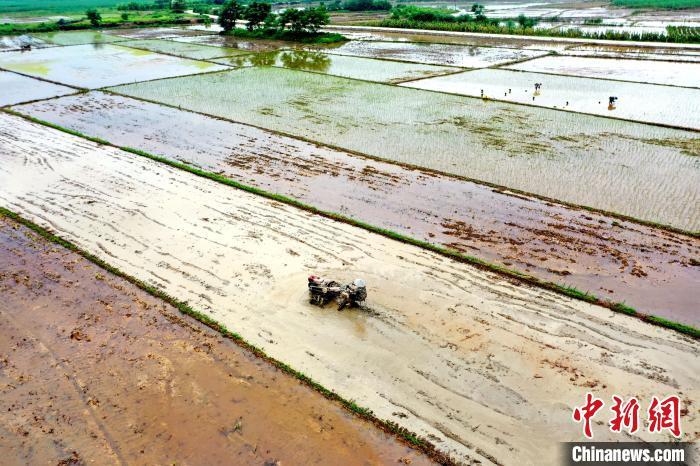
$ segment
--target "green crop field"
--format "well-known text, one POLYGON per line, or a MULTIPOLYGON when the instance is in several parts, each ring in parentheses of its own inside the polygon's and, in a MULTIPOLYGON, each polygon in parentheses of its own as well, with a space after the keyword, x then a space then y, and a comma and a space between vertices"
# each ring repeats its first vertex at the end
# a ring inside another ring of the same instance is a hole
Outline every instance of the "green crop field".
POLYGON ((44 0, 40 1, 34 0, 0 0, 0 16, 11 14, 17 14, 18 16, 48 14, 60 14, 81 13, 90 8, 112 8, 121 3, 125 3, 121 0, 44 0))
POLYGON ((616 6, 620 6, 636 8, 670 9, 681 9, 700 8, 700 0, 613 0, 612 3, 616 6))

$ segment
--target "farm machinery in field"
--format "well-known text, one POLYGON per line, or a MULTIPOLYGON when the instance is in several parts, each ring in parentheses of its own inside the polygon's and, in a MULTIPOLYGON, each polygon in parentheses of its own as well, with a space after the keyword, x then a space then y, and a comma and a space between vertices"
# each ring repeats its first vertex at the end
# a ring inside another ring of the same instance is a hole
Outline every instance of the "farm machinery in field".
POLYGON ((338 311, 342 311, 346 307, 358 306, 364 303, 367 297, 366 283, 361 279, 355 279, 352 283, 344 285, 336 281, 312 275, 308 277, 308 288, 311 303, 319 306, 323 306, 332 301, 335 300, 338 305, 338 311))

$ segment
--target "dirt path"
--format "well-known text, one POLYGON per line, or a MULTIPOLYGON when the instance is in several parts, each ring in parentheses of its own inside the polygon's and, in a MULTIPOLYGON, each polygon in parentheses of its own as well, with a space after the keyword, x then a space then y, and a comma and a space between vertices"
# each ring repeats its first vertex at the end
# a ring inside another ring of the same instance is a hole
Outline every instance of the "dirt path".
POLYGON ((184 317, 175 309, 89 263, 76 254, 49 243, 10 220, 0 217, 0 374, 0 452, 4 464, 127 464, 224 464, 235 459, 238 464, 377 464, 390 464, 408 458, 415 464, 431 464, 424 458, 367 423, 353 418, 333 403, 247 353, 209 329, 184 317), (69 459, 80 459, 85 463, 69 463, 69 459))
POLYGON ((638 310, 700 327, 696 290, 700 285, 700 240, 526 197, 503 194, 481 185, 376 161, 285 137, 254 128, 120 96, 92 92, 84 94, 15 107, 17 111, 114 143, 185 162, 243 183, 295 198, 325 210, 339 212, 365 222, 419 239, 450 247, 471 255, 633 306, 638 310))
MULTIPOLYGON (((560 440, 580 439, 580 427, 571 421, 572 407, 581 404, 587 391, 609 400, 613 393, 648 400, 654 395, 679 394, 688 408, 682 419, 686 440, 700 437, 698 402, 700 395, 700 349, 696 340, 608 310, 507 281, 437 255, 194 176, 140 157, 105 147, 10 116, 0 115, 0 203, 57 232, 122 270, 159 287, 223 323, 272 355, 387 419, 391 419, 432 439, 439 447, 465 461, 478 460, 485 464, 552 464, 558 456, 560 440), (306 295, 306 276, 315 272, 346 280, 362 275, 369 284, 368 310, 343 312, 309 306, 306 295)), ((597 440, 620 440, 602 425, 595 433, 597 440)), ((640 431, 639 439, 663 439, 640 431)))

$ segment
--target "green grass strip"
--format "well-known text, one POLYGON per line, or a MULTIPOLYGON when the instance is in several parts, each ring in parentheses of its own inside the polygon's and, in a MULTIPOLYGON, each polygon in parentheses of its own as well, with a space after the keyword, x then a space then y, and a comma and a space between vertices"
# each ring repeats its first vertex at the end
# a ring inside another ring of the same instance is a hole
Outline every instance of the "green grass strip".
POLYGON ((125 280, 153 296, 166 302, 176 308, 182 313, 193 318, 229 339, 247 351, 271 364, 276 368, 292 376, 330 400, 338 403, 344 408, 361 418, 370 422, 385 432, 395 435, 409 445, 422 452, 439 464, 447 466, 455 466, 459 464, 446 454, 437 450, 432 443, 392 421, 380 419, 370 409, 360 406, 353 400, 348 400, 317 382, 307 375, 268 355, 265 351, 249 342, 236 332, 230 330, 224 325, 156 287, 148 284, 122 271, 89 252, 12 211, 0 205, 0 215, 8 218, 28 228, 45 239, 77 254, 115 276, 125 280))
POLYGON ((89 140, 98 144, 109 146, 150 159, 213 181, 257 195, 287 204, 323 217, 338 221, 376 233, 388 238, 419 247, 484 270, 558 293, 574 299, 605 307, 614 311, 636 317, 655 325, 674 330, 700 340, 700 330, 692 326, 675 322, 659 317, 642 313, 623 303, 606 300, 572 287, 541 279, 523 272, 485 261, 458 251, 369 224, 357 219, 334 212, 326 211, 292 198, 240 183, 218 174, 208 172, 184 163, 148 153, 138 149, 116 145, 101 139, 85 135, 79 132, 33 117, 8 109, 2 109, 9 113, 46 126, 89 140))

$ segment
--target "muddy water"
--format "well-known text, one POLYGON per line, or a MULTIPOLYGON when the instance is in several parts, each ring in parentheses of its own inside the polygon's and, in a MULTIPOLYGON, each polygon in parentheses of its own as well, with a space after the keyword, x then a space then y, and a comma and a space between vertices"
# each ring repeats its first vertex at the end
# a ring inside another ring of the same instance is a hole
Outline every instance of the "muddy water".
POLYGON ((700 89, 682 88, 657 85, 534 73, 495 69, 486 69, 415 81, 402 84, 409 87, 480 97, 482 90, 485 97, 499 100, 611 117, 666 125, 689 129, 700 130, 700 89), (618 100, 613 107, 609 105, 609 96, 617 96, 618 100), (541 89, 536 92, 533 83, 542 83, 541 89))
MULTIPOLYGON (((571 423, 571 410, 594 387, 596 395, 608 399, 613 393, 648 400, 654 394, 678 393, 686 404, 700 398, 700 349, 696 342, 678 334, 608 310, 507 281, 431 253, 197 177, 138 156, 105 147, 7 115, 0 115, 0 146, 5 153, 0 168, 0 203, 57 232, 121 269, 159 287, 223 323, 257 345, 334 390, 374 410, 380 417, 394 420, 433 439, 438 446, 465 461, 479 460, 483 464, 552 464, 559 455, 559 441, 581 437, 580 426, 571 423), (344 281, 362 275, 369 283, 368 309, 343 312, 309 306, 306 295, 306 276, 315 271, 344 281)), ((687 439, 700 435, 700 417, 694 408, 682 417, 687 439)), ((595 429, 599 440, 618 439, 605 428, 595 429)), ((650 434, 640 430, 634 438, 651 439, 650 434)))
POLYGON ((259 360, 132 285, 113 276, 74 254, 47 242, 7 219, 0 218, 0 363, 0 397, 3 464, 71 464, 68 459, 79 459, 88 464, 222 464, 234 461, 240 464, 393 464, 405 458, 415 465, 431 463, 367 423, 354 418, 331 402, 259 360))
POLYGON ((15 104, 35 100, 65 95, 77 92, 76 90, 71 88, 41 81, 24 76, 9 72, 0 71, 0 88, 2 91, 0 94, 0 106, 15 104))
POLYGON ((195 59, 207 59, 220 58, 226 56, 237 55, 243 53, 247 53, 237 49, 179 42, 168 40, 147 39, 149 40, 144 40, 126 41, 119 44, 123 46, 149 50, 155 52, 170 54, 195 59))
POLYGON ((329 53, 370 58, 378 58, 438 65, 472 68, 481 68, 546 55, 543 51, 509 49, 502 48, 466 46, 446 44, 386 42, 360 41, 351 41, 339 46, 323 47, 321 48, 329 53))
POLYGON ((688 156, 700 154, 699 139, 696 133, 540 108, 536 108, 359 81, 277 68, 244 68, 229 72, 151 82, 112 88, 119 93, 158 101, 279 131, 386 159, 473 178, 553 198, 695 230, 700 230, 700 158, 688 156))
POLYGON ((628 60, 580 57, 552 56, 537 59, 509 66, 506 68, 524 71, 548 73, 584 77, 613 79, 618 80, 699 88, 700 84, 700 63, 661 62, 652 60, 628 60))
POLYGON ((93 44, 67 47, 56 47, 34 50, 30 52, 8 52, 0 54, 0 67, 10 70, 70 85, 86 88, 97 88, 106 86, 174 76, 178 76, 227 69, 223 66, 207 62, 191 60, 109 44, 93 44))
POLYGON ((534 199, 507 195, 479 185, 376 161, 273 134, 252 127, 235 124, 183 111, 122 97, 93 92, 88 94, 15 107, 17 111, 120 145, 175 159, 256 187, 295 198, 325 210, 336 211, 371 224, 427 241, 452 247, 472 255, 634 306, 639 310, 700 327, 695 290, 700 284, 700 268, 691 264, 691 259, 700 257, 700 241, 574 209, 560 207, 534 199))
POLYGON ((344 77, 372 81, 392 83, 424 78, 460 71, 460 69, 447 67, 362 58, 330 54, 314 51, 287 50, 275 52, 260 53, 214 60, 213 61, 221 64, 239 67, 244 66, 275 66, 299 70, 309 71, 344 77))

